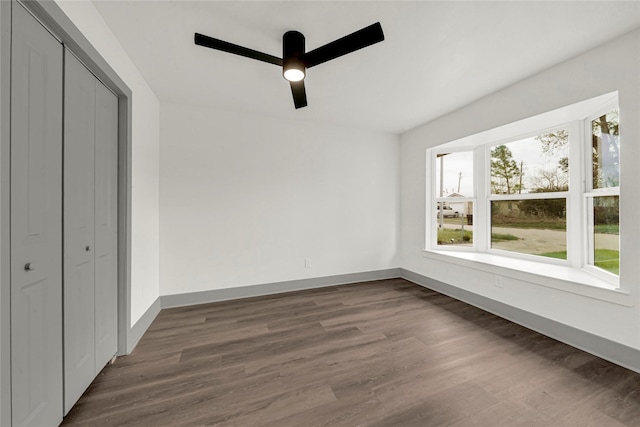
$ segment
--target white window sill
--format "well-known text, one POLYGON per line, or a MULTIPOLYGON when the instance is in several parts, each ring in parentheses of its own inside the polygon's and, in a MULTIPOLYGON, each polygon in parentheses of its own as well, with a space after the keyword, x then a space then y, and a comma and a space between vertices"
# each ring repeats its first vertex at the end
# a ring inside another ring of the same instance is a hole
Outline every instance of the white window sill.
POLYGON ((528 282, 537 285, 555 289, 630 307, 633 303, 630 293, 620 289, 615 285, 581 270, 565 266, 518 259, 485 253, 429 250, 423 250, 423 257, 469 268, 483 271, 528 282))

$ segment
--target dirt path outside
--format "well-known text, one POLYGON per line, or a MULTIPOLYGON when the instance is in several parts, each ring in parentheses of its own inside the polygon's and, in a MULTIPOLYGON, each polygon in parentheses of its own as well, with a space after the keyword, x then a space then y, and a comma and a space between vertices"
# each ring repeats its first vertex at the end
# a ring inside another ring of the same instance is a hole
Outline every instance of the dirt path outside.
POLYGON ((492 244, 492 248, 513 251, 522 253, 535 254, 546 252, 566 251, 566 232, 557 230, 522 229, 518 228, 492 227, 492 233, 505 234, 510 234, 519 238, 519 240, 513 240, 494 242, 492 244))
MULTIPOLYGON (((492 243, 492 248, 513 251, 522 253, 537 254, 543 252, 566 251, 566 231, 556 230, 525 229, 519 228, 496 227, 492 227, 492 233, 506 234, 510 234, 519 238, 518 240, 512 240, 492 243), (545 248, 541 252, 540 248, 545 248)), ((597 248, 604 249, 619 250, 619 236, 610 234, 595 234, 595 244, 597 248)), ((460 229, 460 224, 450 224, 445 223, 443 227, 451 229, 460 229)), ((465 225, 465 229, 469 230, 473 227, 465 225)))

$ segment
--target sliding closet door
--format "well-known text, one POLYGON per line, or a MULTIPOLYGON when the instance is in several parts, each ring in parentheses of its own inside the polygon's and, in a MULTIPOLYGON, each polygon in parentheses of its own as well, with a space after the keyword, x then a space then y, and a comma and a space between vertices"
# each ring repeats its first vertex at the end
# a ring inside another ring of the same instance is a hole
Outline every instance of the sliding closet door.
POLYGON ((32 425, 58 425, 62 420, 62 270, 61 204, 62 176, 62 45, 52 36, 18 3, 13 3, 11 110, 11 363, 12 421, 13 426, 32 425))
POLYGON ((117 207, 118 115, 117 97, 96 79, 95 148, 95 307, 95 354, 96 375, 117 352, 117 207))
POLYGON ((66 53, 65 58, 64 171, 64 319, 65 415, 95 377, 94 268, 94 150, 95 128, 95 78, 73 55, 66 53))

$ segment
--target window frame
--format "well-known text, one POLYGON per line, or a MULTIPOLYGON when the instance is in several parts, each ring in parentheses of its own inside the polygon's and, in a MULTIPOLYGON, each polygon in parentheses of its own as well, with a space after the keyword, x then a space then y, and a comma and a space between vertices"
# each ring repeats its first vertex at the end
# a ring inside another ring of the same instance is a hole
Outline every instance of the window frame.
POLYGON ((484 179, 486 186, 486 196, 488 200, 486 216, 487 223, 487 243, 486 252, 509 257, 560 265, 571 266, 575 265, 570 253, 575 252, 569 248, 569 243, 574 236, 570 233, 569 224, 571 222, 570 213, 577 209, 574 205, 576 197, 572 193, 573 183, 571 179, 573 168, 569 167, 569 191, 538 193, 510 194, 493 194, 491 188, 491 179, 490 154, 492 147, 503 145, 546 134, 563 129, 569 131, 569 158, 572 159, 572 154, 576 149, 572 143, 577 137, 579 130, 576 121, 571 121, 531 131, 497 141, 493 141, 483 144, 485 152, 485 161, 482 166, 485 172, 484 179), (500 201, 541 200, 539 199, 565 199, 567 212, 565 217, 567 260, 544 257, 536 255, 504 250, 491 247, 491 202, 500 201))
MULTIPOLYGON (((474 153, 473 158, 474 162, 473 181, 472 187, 474 195, 470 197, 462 197, 456 198, 456 202, 467 202, 469 201, 473 203, 473 217, 476 217, 477 210, 476 195, 478 190, 477 186, 475 156, 474 150, 469 150, 464 147, 450 149, 438 150, 433 151, 431 158, 431 183, 432 183, 430 191, 433 196, 431 201, 428 197, 426 208, 434 220, 438 221, 438 215, 433 213, 438 211, 437 207, 439 202, 445 203, 452 201, 446 197, 442 197, 438 196, 439 192, 437 186, 438 179, 437 174, 437 169, 438 155, 455 153, 470 152, 474 153)), ((437 239, 438 235, 438 229, 434 230, 427 227, 427 232, 426 241, 431 243, 431 246, 440 250, 449 250, 451 245, 438 245, 437 239)), ((476 251, 475 232, 475 222, 472 226, 474 237, 471 246, 457 246, 455 249, 463 251, 476 251)))
MULTIPOLYGON (((584 242, 582 246, 583 252, 581 260, 583 269, 591 274, 611 283, 619 283, 619 275, 616 275, 596 266, 594 261, 595 239, 593 225, 594 221, 593 214, 593 200, 597 197, 617 196, 620 197, 620 181, 617 187, 593 188, 593 180, 591 144, 584 149, 582 161, 584 173, 584 188, 582 194, 584 230, 583 235, 584 242)), ((595 119, 614 110, 619 110, 619 104, 617 99, 606 104, 595 110, 589 115, 585 117, 582 129, 584 134, 584 139, 591 138, 592 133, 591 122, 595 119)))
POLYGON ((431 179, 427 186, 426 205, 425 250, 441 253, 472 252, 509 259, 537 262, 565 267, 592 275, 606 282, 608 287, 620 288, 620 276, 593 265, 593 237, 593 222, 589 215, 589 198, 612 195, 620 196, 620 187, 593 190, 589 176, 592 172, 591 135, 591 120, 619 108, 617 92, 576 104, 547 113, 542 125, 531 119, 534 124, 518 129, 517 123, 512 124, 515 129, 498 138, 492 137, 493 130, 427 149, 427 163, 431 172, 427 176, 431 179), (569 132, 568 152, 569 162, 569 191, 542 193, 504 194, 492 194, 491 183, 490 151, 493 147, 549 133, 564 128, 569 132), (566 260, 508 251, 491 247, 491 202, 503 200, 517 201, 529 199, 566 199, 566 222, 567 256, 566 260), (473 176, 474 197, 460 198, 455 201, 473 201, 473 242, 472 246, 437 245, 437 203, 446 199, 438 197, 436 170, 437 153, 472 152, 474 166, 473 176), (580 104, 590 105, 585 107, 580 104))

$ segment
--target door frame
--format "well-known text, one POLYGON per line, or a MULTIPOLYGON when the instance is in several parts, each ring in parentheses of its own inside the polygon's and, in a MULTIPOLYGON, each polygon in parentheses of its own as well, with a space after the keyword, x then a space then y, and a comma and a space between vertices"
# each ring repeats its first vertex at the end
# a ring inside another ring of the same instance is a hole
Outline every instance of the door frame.
MULTIPOLYGON (((118 96, 118 356, 129 353, 128 340, 132 334, 131 321, 131 187, 132 91, 54 1, 22 0, 21 4, 31 13, 59 40, 108 88, 118 96)), ((0 425, 11 425, 11 402, 10 281, 10 140, 11 136, 10 121, 11 116, 10 105, 11 83, 10 77, 11 57, 11 12, 17 1, 0 1, 0 226, 0 425)))

